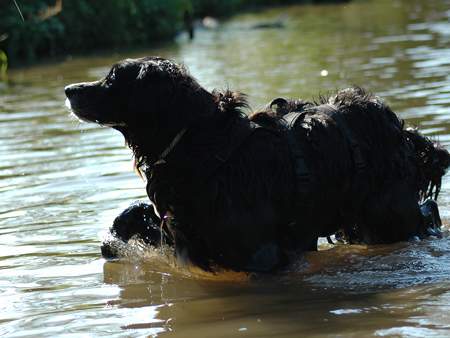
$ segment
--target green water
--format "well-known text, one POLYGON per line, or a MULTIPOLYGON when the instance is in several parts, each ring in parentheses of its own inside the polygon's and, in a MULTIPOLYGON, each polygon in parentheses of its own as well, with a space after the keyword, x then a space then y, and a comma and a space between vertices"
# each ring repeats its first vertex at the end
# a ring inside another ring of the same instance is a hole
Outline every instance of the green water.
POLYGON ((238 276, 207 276, 170 266, 158 253, 136 249, 128 258, 113 263, 101 259, 99 246, 103 235, 118 212, 134 200, 145 198, 144 183, 133 173, 130 153, 119 134, 111 130, 80 123, 69 116, 64 106, 63 85, 99 78, 117 59, 147 55, 161 55, 184 63, 207 89, 228 87, 248 93, 253 108, 259 108, 276 96, 308 97, 353 84, 361 85, 384 97, 407 123, 416 125, 448 147, 450 141, 450 0, 367 0, 341 5, 283 7, 237 16, 213 30, 198 30, 194 42, 181 35, 173 44, 132 52, 108 53, 98 56, 69 58, 62 62, 10 71, 8 83, 0 83, 0 333, 4 337, 135 337, 156 336, 193 337, 351 337, 374 336, 437 337, 450 336, 450 238, 448 234, 450 219, 450 176, 445 178, 440 198, 441 212, 447 230, 444 239, 369 248, 356 246, 337 247, 311 254, 294 266, 291 273, 246 281, 238 276), (280 29, 251 29, 252 25, 281 19, 286 26, 280 29))

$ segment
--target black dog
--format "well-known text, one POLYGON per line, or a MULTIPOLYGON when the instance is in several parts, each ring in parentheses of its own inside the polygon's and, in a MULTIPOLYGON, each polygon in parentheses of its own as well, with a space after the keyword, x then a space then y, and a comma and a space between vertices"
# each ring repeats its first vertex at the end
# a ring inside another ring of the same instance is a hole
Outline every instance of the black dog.
MULTIPOLYGON (((357 88, 346 89, 329 98, 314 103, 276 99, 267 110, 254 114, 249 118, 242 113, 247 106, 244 96, 235 92, 205 91, 183 67, 163 58, 149 57, 135 60, 125 60, 114 65, 106 77, 98 81, 69 85, 65 90, 72 110, 80 119, 111 127, 121 132, 134 154, 137 168, 147 180, 147 193, 155 208, 142 204, 131 207, 116 219, 111 231, 126 242, 133 234, 154 245, 162 241, 174 246, 177 255, 205 269, 217 267, 248 271, 271 271, 286 265, 294 254, 316 249, 318 236, 328 236, 337 232, 349 242, 388 243, 439 233, 439 216, 433 201, 427 202, 422 215, 419 203, 430 197, 437 198, 442 177, 450 163, 449 153, 415 131, 404 128, 403 123, 380 99, 357 88)), ((103 251, 106 256, 114 255, 105 242, 103 251)))

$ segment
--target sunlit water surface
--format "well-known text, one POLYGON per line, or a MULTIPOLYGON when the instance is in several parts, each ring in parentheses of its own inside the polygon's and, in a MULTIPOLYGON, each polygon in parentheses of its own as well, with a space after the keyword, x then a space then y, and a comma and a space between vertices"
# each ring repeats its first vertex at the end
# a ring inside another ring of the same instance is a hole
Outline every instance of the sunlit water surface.
POLYGON ((160 253, 137 248, 125 259, 109 263, 101 258, 99 247, 102 236, 116 214, 133 200, 145 198, 144 185, 133 172, 130 153, 119 134, 93 125, 81 124, 69 116, 64 107, 63 86, 69 83, 94 79, 105 74, 110 64, 121 58, 157 54, 184 62, 207 89, 228 87, 246 92, 254 108, 260 108, 274 96, 308 97, 353 84, 364 86, 385 98, 402 117, 448 147, 450 142, 450 0, 368 0, 342 5, 284 7, 237 16, 223 23, 215 30, 199 30, 193 43, 181 36, 172 44, 142 51, 113 53, 92 57, 75 57, 58 63, 11 71, 8 83, 0 83, 0 334, 9 337, 151 336, 202 337, 398 336, 413 337, 450 336, 450 238, 448 234, 450 219, 450 178, 445 179, 440 201, 442 215, 447 228, 445 238, 416 243, 374 247, 321 245, 323 251, 309 254, 286 273, 278 276, 209 275, 178 268, 160 253), (252 25, 284 19, 285 28, 251 30, 252 25))

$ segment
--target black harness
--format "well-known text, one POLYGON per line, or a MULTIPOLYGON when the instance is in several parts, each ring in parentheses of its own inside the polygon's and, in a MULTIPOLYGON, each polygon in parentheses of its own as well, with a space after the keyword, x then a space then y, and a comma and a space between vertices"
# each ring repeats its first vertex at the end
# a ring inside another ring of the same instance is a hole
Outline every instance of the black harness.
POLYGON ((292 112, 283 116, 283 120, 286 128, 286 136, 294 166, 294 170, 296 179, 296 190, 298 194, 297 200, 304 205, 308 200, 307 196, 310 192, 313 178, 310 169, 308 168, 302 147, 299 143, 294 131, 296 123, 301 121, 306 113, 307 112, 292 112))
MULTIPOLYGON (((167 176, 170 166, 170 159, 166 161, 169 151, 157 161, 146 169, 146 175, 149 179, 147 185, 147 194, 156 207, 160 216, 164 217, 169 209, 168 202, 173 191, 173 180, 178 180, 183 185, 198 184, 206 181, 223 165, 229 160, 233 153, 239 149, 242 144, 257 130, 262 127, 245 118, 243 119, 239 118, 234 120, 226 128, 223 139, 212 148, 202 153, 200 157, 190 158, 196 162, 195 171, 190 172, 191 180, 185 181, 181 172, 175 173, 173 172, 167 176)), ((177 142, 172 142, 167 149, 172 150, 177 142)), ((182 133, 178 133, 176 139, 180 140, 182 133)))
MULTIPOLYGON (((361 148, 338 110, 332 105, 325 104, 320 106, 309 107, 300 112, 292 112, 285 115, 282 118, 285 136, 291 153, 295 175, 295 182, 297 195, 296 199, 300 205, 309 205, 312 201, 309 197, 313 191, 314 181, 314 176, 311 170, 308 166, 303 149, 304 146, 300 144, 296 132, 296 128, 303 128, 298 124, 303 122, 305 115, 313 113, 318 110, 324 113, 334 120, 341 133, 347 140, 351 149, 354 164, 357 174, 361 173, 366 167, 366 163, 362 155, 361 148)), ((275 131, 255 123, 246 118, 237 118, 229 127, 229 131, 226 135, 226 139, 218 146, 201 159, 196 167, 196 180, 206 181, 223 165, 228 161, 234 152, 238 150, 251 135, 257 130, 261 128, 275 133, 279 135, 279 131, 275 131)), ((147 192, 150 198, 155 202, 159 184, 154 184, 150 183, 147 187, 147 192)), ((150 170, 151 174, 160 165, 165 166, 165 161, 158 162, 150 170)))
POLYGON ((298 195, 297 199, 301 205, 308 204, 312 202, 309 197, 313 188, 314 182, 314 176, 307 164, 302 146, 299 142, 295 130, 302 127, 298 125, 304 120, 305 115, 319 111, 325 114, 335 121, 336 125, 340 132, 347 141, 350 147, 355 169, 357 175, 361 174, 366 169, 366 164, 360 147, 353 134, 345 121, 342 117, 342 113, 332 105, 328 104, 310 107, 300 112, 291 112, 283 116, 283 120, 286 128, 286 135, 292 157, 296 179, 296 188, 298 195))
POLYGON ((327 104, 319 106, 322 112, 326 114, 335 121, 337 126, 341 133, 347 140, 350 146, 354 163, 356 170, 357 175, 366 168, 366 164, 360 147, 353 134, 350 128, 348 128, 347 124, 342 117, 342 113, 337 110, 333 105, 327 104))
POLYGON ((238 150, 249 137, 257 130, 262 127, 246 118, 243 119, 236 119, 230 129, 230 133, 228 134, 227 138, 219 148, 213 153, 212 153, 200 164, 200 168, 204 171, 201 175, 202 178, 207 179, 212 175, 223 165, 228 161, 234 152, 238 150))

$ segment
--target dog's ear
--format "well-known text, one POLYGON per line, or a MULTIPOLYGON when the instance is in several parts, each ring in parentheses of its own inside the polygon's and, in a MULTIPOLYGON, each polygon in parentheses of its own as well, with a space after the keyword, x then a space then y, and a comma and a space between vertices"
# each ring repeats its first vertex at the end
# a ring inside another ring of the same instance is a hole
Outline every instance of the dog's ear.
POLYGON ((186 124, 197 119, 208 115, 212 113, 214 106, 214 100, 212 94, 207 91, 199 85, 197 81, 192 77, 184 66, 176 64, 168 60, 144 62, 139 70, 134 86, 130 89, 131 97, 130 103, 132 111, 139 114, 153 115, 149 118, 156 118, 174 121, 182 121, 186 124))
POLYGON ((249 105, 247 101, 247 96, 243 93, 229 90, 221 91, 216 89, 211 94, 214 100, 215 105, 219 111, 228 114, 232 113, 240 114, 244 114, 243 111, 245 109, 250 109, 249 105))
POLYGON ((158 67, 157 62, 143 62, 139 64, 135 74, 135 78, 128 88, 129 104, 128 109, 129 119, 133 119, 134 122, 154 124, 159 115, 164 113, 173 103, 176 90, 176 82, 166 73, 162 67, 158 67))

